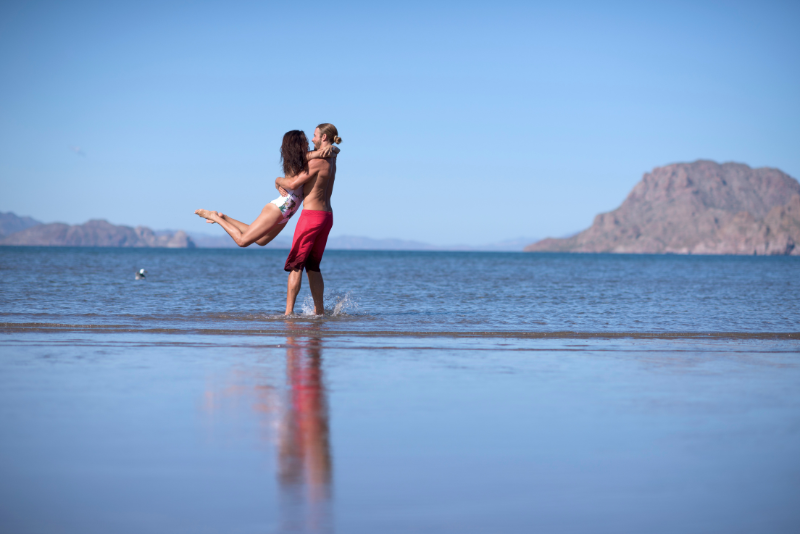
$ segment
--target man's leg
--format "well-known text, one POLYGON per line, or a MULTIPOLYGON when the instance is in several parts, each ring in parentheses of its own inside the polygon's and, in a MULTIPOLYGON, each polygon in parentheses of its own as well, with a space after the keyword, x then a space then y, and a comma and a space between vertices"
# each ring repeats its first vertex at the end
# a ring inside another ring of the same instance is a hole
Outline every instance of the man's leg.
POLYGON ((285 315, 289 315, 293 314, 294 307, 296 299, 301 287, 302 277, 302 267, 301 269, 293 270, 289 273, 287 288, 287 299, 285 315))
POLYGON ((324 315, 324 305, 323 301, 324 291, 324 282, 320 271, 316 271, 306 270, 309 282, 309 286, 314 302, 315 312, 314 310, 315 315, 324 315))
POLYGON ((315 315, 324 315, 324 305, 323 301, 324 293, 324 283, 322 275, 320 271, 320 265, 326 246, 328 235, 332 227, 332 214, 327 213, 319 231, 314 240, 313 246, 307 259, 305 266, 309 280, 309 284, 315 307, 315 315))

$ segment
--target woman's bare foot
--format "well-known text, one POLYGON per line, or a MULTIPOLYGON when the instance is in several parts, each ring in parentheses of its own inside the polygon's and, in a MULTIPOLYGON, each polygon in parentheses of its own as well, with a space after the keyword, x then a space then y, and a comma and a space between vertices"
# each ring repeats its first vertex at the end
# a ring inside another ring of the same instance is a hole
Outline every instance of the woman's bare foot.
POLYGON ((213 224, 215 223, 214 218, 220 218, 223 216, 219 212, 202 209, 198 209, 193 212, 202 218, 205 218, 207 223, 213 224))

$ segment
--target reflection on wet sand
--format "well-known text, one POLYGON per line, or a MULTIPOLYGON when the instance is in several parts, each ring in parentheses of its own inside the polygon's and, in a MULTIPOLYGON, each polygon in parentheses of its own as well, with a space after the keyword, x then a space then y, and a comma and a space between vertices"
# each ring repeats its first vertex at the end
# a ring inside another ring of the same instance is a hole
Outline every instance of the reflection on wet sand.
POLYGON ((278 470, 277 474, 280 497, 281 514, 279 532, 325 532, 331 530, 331 503, 332 461, 329 438, 329 415, 322 361, 322 340, 318 337, 307 337, 307 327, 300 337, 286 337, 285 385, 258 366, 241 370, 227 380, 228 384, 222 391, 212 389, 206 392, 205 408, 208 413, 216 412, 231 399, 236 403, 249 397, 256 397, 250 406, 269 430, 267 438, 271 445, 277 441, 278 470))
POLYGON ((303 340, 287 337, 286 372, 289 398, 280 416, 279 439, 279 480, 281 489, 284 529, 294 531, 326 529, 330 523, 330 499, 332 468, 329 437, 329 417, 326 393, 323 377, 321 341, 317 337, 303 340))

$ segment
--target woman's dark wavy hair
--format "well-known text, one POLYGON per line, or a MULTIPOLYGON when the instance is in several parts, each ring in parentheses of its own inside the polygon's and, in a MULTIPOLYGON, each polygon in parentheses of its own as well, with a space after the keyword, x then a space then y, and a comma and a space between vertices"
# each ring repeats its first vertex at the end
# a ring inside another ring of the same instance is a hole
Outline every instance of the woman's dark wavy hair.
POLYGON ((286 133, 283 138, 282 145, 280 150, 283 169, 285 176, 295 176, 307 170, 307 163, 306 156, 308 151, 309 145, 308 141, 304 132, 300 130, 293 130, 286 133))

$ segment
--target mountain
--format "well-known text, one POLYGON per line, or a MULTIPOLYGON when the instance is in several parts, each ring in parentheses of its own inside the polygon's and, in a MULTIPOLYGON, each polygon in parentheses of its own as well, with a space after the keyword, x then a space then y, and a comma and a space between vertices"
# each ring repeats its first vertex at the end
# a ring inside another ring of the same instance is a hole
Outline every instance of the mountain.
POLYGON ((701 160, 691 163, 679 163, 657 168, 645 175, 617 210, 597 215, 591 227, 569 238, 543 240, 525 247, 525 251, 708 254, 800 255, 800 182, 777 169, 769 168, 754 169, 744 164, 730 163, 719 164, 713 161, 701 160))
POLYGON ((99 247, 151 247, 174 248, 194 248, 195 244, 184 231, 179 231, 172 234, 156 235, 150 228, 139 226, 135 228, 114 225, 104 220, 91 220, 81 225, 69 225, 61 223, 38 224, 6 236, 0 239, 0 245, 37 246, 76 246, 99 247))
POLYGON ((6 213, 0 213, 0 237, 12 234, 43 223, 29 217, 20 217, 10 211, 6 213))

